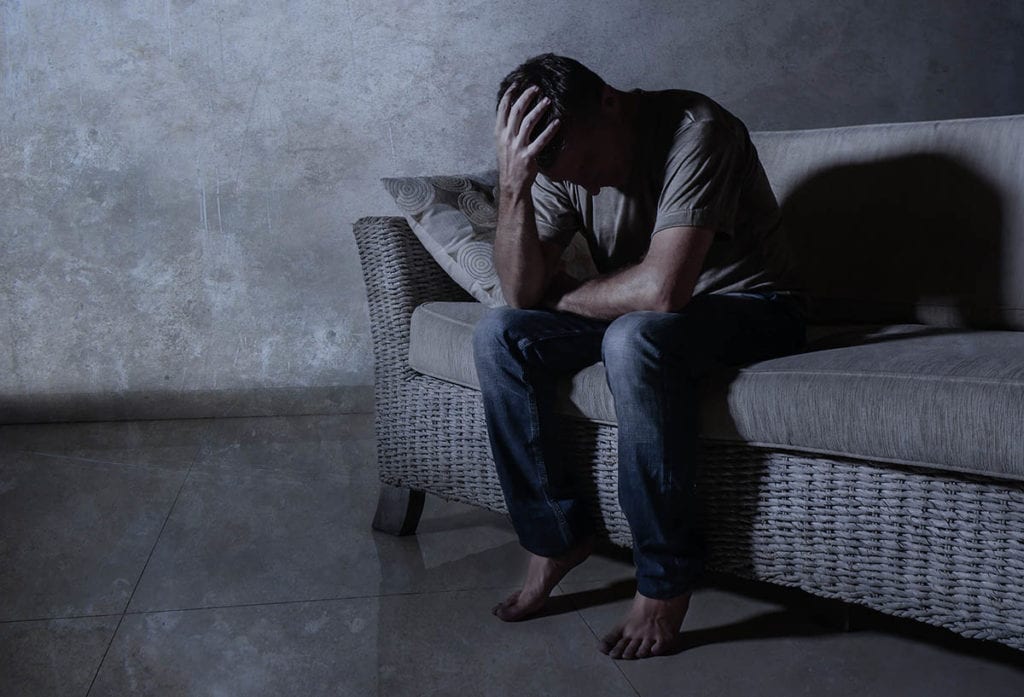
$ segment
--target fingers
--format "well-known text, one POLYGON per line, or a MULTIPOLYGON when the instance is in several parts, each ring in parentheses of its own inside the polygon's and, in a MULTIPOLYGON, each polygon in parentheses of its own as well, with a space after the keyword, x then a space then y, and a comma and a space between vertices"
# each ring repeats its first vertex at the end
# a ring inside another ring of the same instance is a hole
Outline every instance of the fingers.
POLYGON ((548 98, 544 97, 536 102, 531 110, 526 114, 521 123, 517 135, 523 144, 528 144, 532 136, 533 130, 545 111, 550 105, 548 98))
MULTIPOLYGON (((510 110, 510 104, 513 95, 519 87, 519 83, 512 83, 506 90, 499 103, 496 124, 496 134, 500 134, 509 125, 510 110)), ((516 100, 515 104, 519 104, 527 95, 531 94, 535 87, 530 87, 523 91, 516 100)))
POLYGON ((511 96, 515 91, 519 83, 513 83, 507 88, 500 101, 498 107, 498 112, 496 120, 496 124, 495 133, 498 134, 506 127, 508 118, 508 107, 511 96))
MULTIPOLYGON (((496 135, 500 136, 503 131, 508 131, 512 137, 522 136, 523 115, 531 101, 538 95, 540 89, 536 86, 531 86, 523 90, 509 109, 507 105, 516 86, 512 85, 505 93, 499 105, 499 112, 496 122, 496 135)), ((547 102, 538 102, 530 113, 535 112, 543 104, 546 108, 547 102)))
POLYGON ((532 86, 523 91, 523 92, 512 106, 507 125, 513 136, 520 137, 523 135, 522 130, 522 123, 524 119, 524 112, 528 104, 536 97, 539 90, 536 86, 532 86))
POLYGON ((545 98, 532 103, 541 93, 540 87, 532 85, 523 90, 513 102, 513 96, 518 85, 511 85, 504 93, 499 102, 499 112, 496 120, 495 133, 497 144, 499 168, 503 171, 503 180, 512 182, 529 183, 536 174, 538 167, 536 159, 539 154, 554 137, 560 123, 558 119, 551 120, 535 139, 533 133, 551 102, 545 98))
POLYGON ((547 144, 553 137, 560 124, 560 120, 556 118, 552 120, 530 145, 527 149, 527 152, 530 157, 535 157, 547 144))

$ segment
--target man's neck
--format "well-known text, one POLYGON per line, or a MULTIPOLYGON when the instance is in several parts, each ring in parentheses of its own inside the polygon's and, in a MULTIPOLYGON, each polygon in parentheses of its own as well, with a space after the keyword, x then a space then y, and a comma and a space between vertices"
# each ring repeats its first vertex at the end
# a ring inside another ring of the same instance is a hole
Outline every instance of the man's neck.
POLYGON ((626 92, 625 96, 627 111, 627 121, 629 122, 631 130, 636 131, 638 126, 638 122, 640 110, 640 105, 643 98, 641 94, 634 91, 626 92))
POLYGON ((624 92, 622 96, 623 106, 623 120, 624 136, 629 160, 628 165, 629 172, 626 182, 621 186, 627 186, 637 165, 638 155, 638 147, 640 143, 641 94, 634 92, 624 92))

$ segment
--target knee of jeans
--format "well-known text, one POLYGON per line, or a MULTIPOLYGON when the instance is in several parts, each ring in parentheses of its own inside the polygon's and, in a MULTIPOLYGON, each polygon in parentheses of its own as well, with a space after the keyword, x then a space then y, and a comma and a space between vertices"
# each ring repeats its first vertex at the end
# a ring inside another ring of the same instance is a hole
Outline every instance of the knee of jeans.
POLYGON ((648 332, 651 321, 662 313, 642 311, 636 311, 624 314, 614 320, 607 328, 602 339, 602 358, 607 368, 611 364, 624 361, 628 364, 635 364, 635 355, 649 345, 650 339, 648 332))
POLYGON ((508 346, 516 342, 516 327, 521 315, 519 309, 508 306, 497 306, 489 309, 475 324, 472 335, 474 354, 480 355, 496 346, 508 346))

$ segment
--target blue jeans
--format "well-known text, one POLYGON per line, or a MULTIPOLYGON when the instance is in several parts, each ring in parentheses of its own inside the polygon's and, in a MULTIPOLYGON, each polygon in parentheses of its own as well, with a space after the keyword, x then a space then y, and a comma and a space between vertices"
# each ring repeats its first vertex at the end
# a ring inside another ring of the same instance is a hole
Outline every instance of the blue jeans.
POLYGON ((638 592, 650 598, 669 598, 691 590, 704 571, 706 550, 695 490, 698 444, 697 381, 717 367, 739 365, 799 351, 806 343, 804 318, 785 296, 770 291, 697 295, 679 312, 634 311, 608 321, 544 309, 491 308, 475 325, 473 339, 475 364, 481 388, 490 445, 512 524, 524 549, 542 556, 559 556, 595 531, 584 500, 579 497, 554 418, 555 378, 603 360, 618 423, 618 500, 632 532, 638 592))

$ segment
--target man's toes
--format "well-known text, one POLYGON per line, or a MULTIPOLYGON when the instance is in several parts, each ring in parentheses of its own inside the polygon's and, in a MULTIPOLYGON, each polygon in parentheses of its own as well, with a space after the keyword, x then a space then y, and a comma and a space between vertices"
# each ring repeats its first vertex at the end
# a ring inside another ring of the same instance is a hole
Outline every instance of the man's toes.
POLYGON ((636 658, 637 652, 641 645, 643 640, 639 638, 632 638, 627 644, 622 653, 622 658, 631 660, 636 658))
POLYGON ((641 643, 635 654, 637 658, 644 658, 652 656, 652 648, 656 642, 645 638, 641 643))
POLYGON ((492 612, 496 614, 500 610, 514 603, 515 599, 515 594, 505 599, 500 601, 492 608, 492 612))
POLYGON ((609 654, 613 658, 617 659, 622 657, 624 651, 631 641, 629 638, 623 637, 618 641, 609 654))
POLYGON ((618 642, 621 637, 621 631, 618 627, 613 630, 602 637, 599 648, 603 654, 609 654, 618 642))
POLYGON ((519 595, 519 591, 516 591, 509 596, 504 600, 495 605, 492 609, 492 613, 505 620, 509 615, 509 610, 514 607, 517 603, 519 595))

